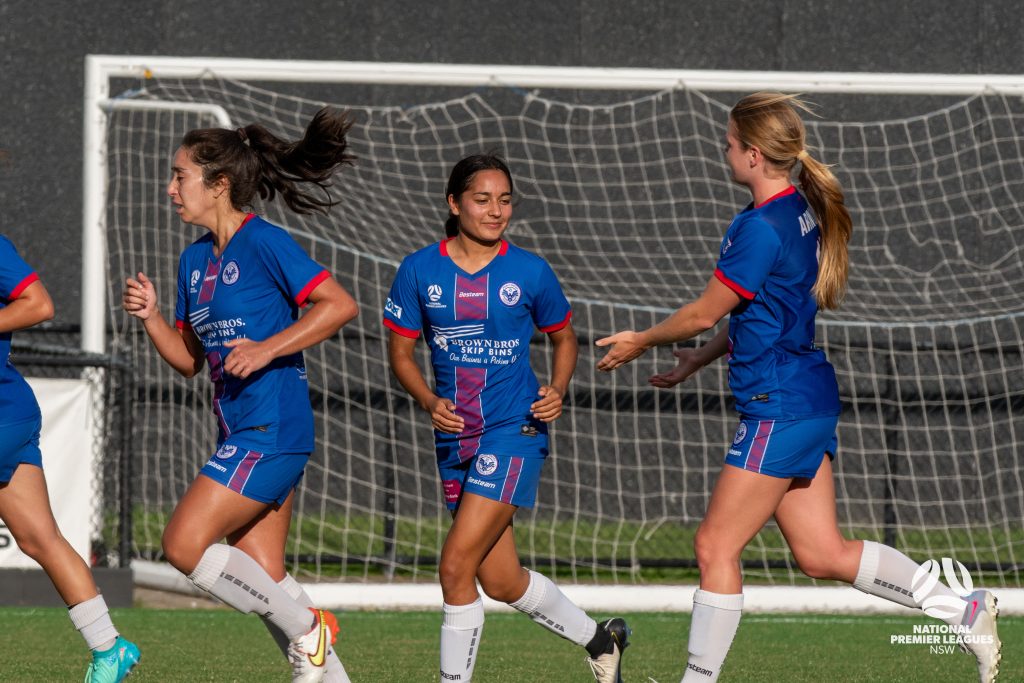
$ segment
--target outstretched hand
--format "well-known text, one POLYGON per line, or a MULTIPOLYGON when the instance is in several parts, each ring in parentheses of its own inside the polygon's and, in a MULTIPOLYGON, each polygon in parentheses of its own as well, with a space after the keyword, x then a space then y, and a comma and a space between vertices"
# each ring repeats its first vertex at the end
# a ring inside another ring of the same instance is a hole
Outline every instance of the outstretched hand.
POLYGON ((698 371, 702 366, 696 357, 696 348, 683 348, 675 350, 673 354, 678 360, 677 365, 669 371, 651 376, 648 381, 653 386, 660 388, 670 388, 683 381, 698 371))
POLYGON ((639 342, 639 334, 634 331, 623 331, 601 339, 597 340, 596 347, 611 347, 604 357, 597 364, 597 368, 602 371, 612 371, 638 357, 648 350, 648 347, 639 342))
POLYGON ((144 321, 148 320, 157 310, 157 297, 154 285, 143 272, 138 272, 136 278, 126 278, 122 302, 122 307, 127 313, 144 321))

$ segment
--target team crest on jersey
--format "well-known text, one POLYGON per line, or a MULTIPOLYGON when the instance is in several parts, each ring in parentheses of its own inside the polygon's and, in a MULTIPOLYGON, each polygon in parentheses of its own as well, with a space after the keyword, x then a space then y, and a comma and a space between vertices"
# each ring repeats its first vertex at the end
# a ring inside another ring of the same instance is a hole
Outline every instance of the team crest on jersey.
POLYGON ((215 454, 217 458, 224 459, 228 459, 234 456, 237 452, 237 446, 230 444, 224 444, 219 448, 215 454))
POLYGON ((193 270, 190 276, 190 289, 193 294, 201 276, 200 271, 197 269, 193 270))
POLYGON ((477 457, 475 467, 478 473, 484 476, 487 476, 494 473, 498 466, 498 462, 496 456, 489 454, 482 454, 477 457))
POLYGON ((744 440, 747 433, 747 426, 745 423, 741 422, 735 433, 733 444, 736 445, 740 444, 744 440))
POLYGON ((520 286, 513 282, 509 282, 502 285, 499 289, 499 297, 504 304, 508 306, 513 306, 520 300, 521 294, 520 286))
POLYGON ((226 285, 232 285, 238 281, 240 273, 238 265, 236 261, 229 261, 226 265, 221 276, 222 282, 226 285))

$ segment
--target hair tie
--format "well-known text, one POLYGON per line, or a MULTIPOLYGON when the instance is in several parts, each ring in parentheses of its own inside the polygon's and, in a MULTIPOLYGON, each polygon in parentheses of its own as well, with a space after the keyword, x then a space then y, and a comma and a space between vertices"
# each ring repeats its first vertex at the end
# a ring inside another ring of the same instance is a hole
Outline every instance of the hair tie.
POLYGON ((243 143, 247 146, 249 146, 249 138, 246 130, 243 126, 242 128, 235 129, 240 138, 243 143))
POLYGON ((797 160, 802 162, 810 156, 806 149, 802 149, 796 156, 797 160))

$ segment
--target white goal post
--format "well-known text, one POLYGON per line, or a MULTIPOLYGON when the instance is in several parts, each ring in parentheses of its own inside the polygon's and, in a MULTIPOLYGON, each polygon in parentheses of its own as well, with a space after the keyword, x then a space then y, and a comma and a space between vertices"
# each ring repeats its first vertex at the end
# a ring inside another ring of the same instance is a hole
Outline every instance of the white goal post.
MULTIPOLYGON (((338 62, 92 55, 85 59, 82 346, 86 351, 128 350, 139 368, 137 433, 148 461, 141 463, 136 535, 149 534, 209 452, 206 386, 188 386, 170 375, 130 324, 120 323, 112 283, 142 265, 158 274, 162 301, 170 301, 177 251, 197 236, 168 213, 161 194, 174 146, 188 127, 242 125, 256 120, 291 138, 322 101, 266 90, 267 84, 344 84, 473 90, 450 101, 387 108, 336 102, 358 116, 351 140, 360 163, 338 180, 336 211, 328 219, 299 219, 273 206, 263 207, 357 295, 363 314, 338 338, 306 353, 319 439, 298 503, 288 561, 325 607, 428 607, 438 602, 431 563, 444 529, 428 426, 389 380, 380 334, 380 304, 400 256, 440 235, 442 177, 462 153, 497 148, 510 160, 521 200, 510 239, 549 258, 569 294, 581 343, 616 329, 648 325, 700 291, 727 221, 746 201, 724 174, 720 148, 727 108, 701 93, 767 90, 845 95, 952 96, 959 101, 940 111, 870 123, 808 122, 809 138, 826 163, 835 164, 855 219, 849 299, 839 312, 819 317, 818 333, 839 373, 844 405, 836 473, 841 522, 851 532, 887 540, 921 560, 953 555, 998 589, 1001 608, 1022 613, 1023 498, 1024 307, 1017 294, 1024 285, 1024 173, 1024 76, 833 73, 338 62), (544 96, 549 91, 630 93, 611 105, 567 103, 544 96), (512 92, 517 108, 508 112, 479 90, 512 92)), ((678 392, 650 392, 644 378, 672 359, 664 349, 611 378, 593 371, 593 344, 582 343, 573 396, 553 432, 553 451, 536 510, 518 516, 525 563, 552 573, 585 608, 689 610, 691 585, 666 586, 657 571, 691 567, 689 543, 735 425, 723 368, 710 368, 678 392)), ((743 561, 754 581, 746 602, 753 611, 782 611, 786 604, 827 611, 887 610, 891 605, 833 585, 804 587, 776 529, 755 540, 743 561)), ((180 588, 175 572, 152 560, 159 540, 137 538, 136 580, 155 587, 180 588)))

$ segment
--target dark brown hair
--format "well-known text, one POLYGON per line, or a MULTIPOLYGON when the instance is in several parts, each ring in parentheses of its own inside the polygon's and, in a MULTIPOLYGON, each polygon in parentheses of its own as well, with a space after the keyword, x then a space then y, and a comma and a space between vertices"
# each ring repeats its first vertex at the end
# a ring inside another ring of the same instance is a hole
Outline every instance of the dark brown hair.
POLYGON ((329 179, 339 166, 351 163, 355 157, 347 153, 347 134, 353 123, 347 113, 324 107, 315 114, 301 139, 293 142, 282 140, 259 124, 250 124, 235 130, 216 128, 192 130, 184 136, 181 145, 193 161, 202 168, 204 183, 211 185, 221 178, 228 180, 230 201, 233 207, 240 210, 250 205, 258 192, 261 199, 272 201, 279 194, 293 212, 304 214, 315 211, 326 212, 335 203, 328 192, 329 179), (320 192, 304 189, 301 184, 312 184, 319 188, 320 192))

